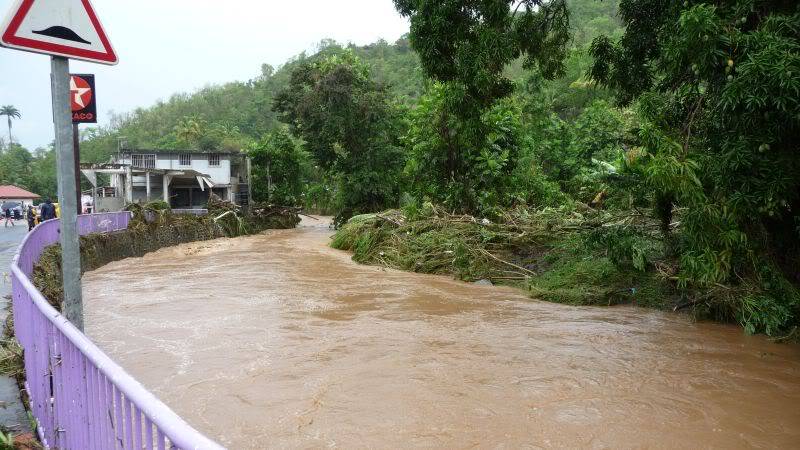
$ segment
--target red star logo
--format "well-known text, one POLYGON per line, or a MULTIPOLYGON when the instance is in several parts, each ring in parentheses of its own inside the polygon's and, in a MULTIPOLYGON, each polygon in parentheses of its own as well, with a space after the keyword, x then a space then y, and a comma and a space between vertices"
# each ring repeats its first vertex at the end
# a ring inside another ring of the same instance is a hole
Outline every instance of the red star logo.
POLYGON ((71 104, 71 108, 73 112, 82 110, 91 103, 92 97, 92 91, 88 83, 82 78, 76 76, 72 76, 70 82, 71 104))

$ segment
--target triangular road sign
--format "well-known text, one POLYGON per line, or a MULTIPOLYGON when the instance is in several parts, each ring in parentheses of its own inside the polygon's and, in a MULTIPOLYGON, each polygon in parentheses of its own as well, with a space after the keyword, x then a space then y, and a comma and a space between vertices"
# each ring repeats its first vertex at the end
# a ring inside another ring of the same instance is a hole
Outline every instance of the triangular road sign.
POLYGON ((89 0, 18 0, 0 29, 0 45, 16 49, 66 57, 105 64, 116 64, 118 60, 109 40, 92 7, 89 0))

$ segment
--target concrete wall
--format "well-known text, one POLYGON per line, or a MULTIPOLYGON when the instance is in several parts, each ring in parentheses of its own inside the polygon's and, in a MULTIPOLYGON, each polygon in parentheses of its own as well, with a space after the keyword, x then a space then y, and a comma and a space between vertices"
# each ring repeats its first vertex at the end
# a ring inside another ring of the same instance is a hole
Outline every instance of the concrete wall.
POLYGON ((121 211, 124 206, 124 198, 103 197, 99 197, 96 199, 95 212, 110 212, 121 211))

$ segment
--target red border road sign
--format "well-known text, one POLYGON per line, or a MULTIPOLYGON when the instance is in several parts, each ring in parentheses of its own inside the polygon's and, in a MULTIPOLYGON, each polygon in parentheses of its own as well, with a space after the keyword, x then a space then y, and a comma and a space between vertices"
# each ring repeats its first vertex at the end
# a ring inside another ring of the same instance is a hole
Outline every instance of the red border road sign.
POLYGON ((0 39, 0 45, 20 50, 42 53, 106 64, 117 64, 118 58, 110 42, 91 5, 89 0, 74 0, 77 5, 78 1, 82 7, 72 8, 59 17, 58 8, 48 5, 49 0, 17 0, 16 4, 4 22, 0 39), (39 16, 53 17, 50 28, 44 31, 34 29, 28 30, 20 29, 34 6, 38 7, 33 10, 46 11, 39 16), (91 43, 82 38, 72 30, 71 23, 60 22, 71 22, 77 15, 81 19, 85 30, 87 26, 93 28, 90 32, 98 38, 100 42, 91 43), (58 10, 55 14, 50 14, 54 10, 58 10))

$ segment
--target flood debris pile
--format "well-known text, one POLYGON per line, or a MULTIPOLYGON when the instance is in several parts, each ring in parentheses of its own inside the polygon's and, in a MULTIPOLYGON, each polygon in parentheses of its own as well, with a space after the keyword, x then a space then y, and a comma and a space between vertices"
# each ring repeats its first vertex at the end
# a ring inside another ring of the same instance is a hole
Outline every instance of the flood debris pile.
POLYGON ((417 212, 394 210, 381 213, 355 216, 337 232, 332 242, 333 248, 354 251, 354 261, 423 273, 452 275, 462 280, 508 284, 527 288, 533 297, 561 303, 603 305, 627 303, 658 307, 680 307, 683 301, 672 286, 673 269, 658 234, 658 224, 646 215, 631 212, 619 213, 587 208, 580 211, 565 208, 519 209, 508 211, 493 221, 468 215, 453 215, 429 203, 417 212))
MULTIPOLYGON (((226 237, 233 237, 259 233, 267 229, 281 229, 292 228, 300 221, 297 208, 255 204, 247 212, 232 203, 211 197, 207 215, 174 214, 165 202, 153 202, 142 205, 133 203, 127 207, 134 214, 127 230, 111 233, 98 233, 81 237, 81 272, 91 271, 111 262, 131 257, 139 257, 162 248, 180 244, 226 237)), ((35 285, 55 308, 60 310, 60 303, 63 296, 61 266, 61 247, 57 244, 46 248, 34 269, 33 280, 35 285)))
POLYGON ((239 205, 223 200, 216 196, 212 196, 208 202, 209 217, 213 220, 219 232, 228 237, 256 234, 268 229, 285 229, 294 228, 300 220, 298 215, 302 208, 296 207, 288 207, 259 202, 253 202, 245 212, 239 205))
POLYGON ((15 337, 14 332, 14 325, 13 314, 8 314, 3 328, 2 337, 0 340, 0 373, 7 375, 13 378, 19 386, 24 386, 24 370, 23 349, 15 337))

